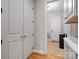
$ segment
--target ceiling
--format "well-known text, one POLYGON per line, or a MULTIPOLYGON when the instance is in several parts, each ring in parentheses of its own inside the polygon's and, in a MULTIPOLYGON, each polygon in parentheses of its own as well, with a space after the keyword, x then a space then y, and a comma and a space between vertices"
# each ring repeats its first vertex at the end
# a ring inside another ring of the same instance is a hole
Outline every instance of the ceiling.
POLYGON ((47 11, 49 11, 52 12, 50 11, 55 12, 62 12, 63 10, 62 0, 57 0, 59 1, 55 0, 46 0, 49 1, 53 1, 55 2, 47 3, 47 11))

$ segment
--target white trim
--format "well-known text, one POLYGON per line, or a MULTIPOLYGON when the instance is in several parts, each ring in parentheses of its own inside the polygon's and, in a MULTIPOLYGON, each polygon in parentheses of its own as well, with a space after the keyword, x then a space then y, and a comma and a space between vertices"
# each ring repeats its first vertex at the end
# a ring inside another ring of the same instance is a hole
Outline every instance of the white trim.
POLYGON ((42 54, 47 54, 47 51, 35 49, 33 49, 33 52, 36 52, 42 54))
POLYGON ((48 41, 55 41, 59 42, 60 41, 56 39, 52 40, 54 39, 48 39, 48 41))

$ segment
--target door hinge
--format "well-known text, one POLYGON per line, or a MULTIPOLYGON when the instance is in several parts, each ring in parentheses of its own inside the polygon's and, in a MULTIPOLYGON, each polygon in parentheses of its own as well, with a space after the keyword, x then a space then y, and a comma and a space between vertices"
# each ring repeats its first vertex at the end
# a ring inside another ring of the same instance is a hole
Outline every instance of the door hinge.
POLYGON ((1 13, 2 15, 3 10, 1 7, 1 13))
POLYGON ((1 39, 1 44, 2 46, 3 42, 1 39))
POLYGON ((34 36, 34 34, 31 35, 34 36))
POLYGON ((32 20, 32 23, 34 23, 34 20, 32 20))
POLYGON ((33 6, 32 9, 33 10, 34 10, 33 6))
POLYGON ((31 48, 34 49, 34 47, 31 48))

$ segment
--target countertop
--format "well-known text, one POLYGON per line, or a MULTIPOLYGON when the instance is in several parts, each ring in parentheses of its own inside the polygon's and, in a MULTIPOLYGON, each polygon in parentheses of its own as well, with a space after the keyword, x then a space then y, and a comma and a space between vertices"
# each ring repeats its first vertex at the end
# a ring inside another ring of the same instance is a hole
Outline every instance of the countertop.
POLYGON ((72 37, 65 37, 64 39, 65 43, 66 41, 67 43, 72 50, 77 54, 78 54, 78 38, 72 37))

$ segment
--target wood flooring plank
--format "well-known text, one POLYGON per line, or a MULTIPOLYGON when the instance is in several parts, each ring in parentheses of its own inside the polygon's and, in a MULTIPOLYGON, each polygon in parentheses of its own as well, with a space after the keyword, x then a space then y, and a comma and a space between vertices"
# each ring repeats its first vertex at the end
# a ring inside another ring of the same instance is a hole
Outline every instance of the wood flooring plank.
POLYGON ((30 57, 27 58, 30 59, 64 59, 64 57, 57 56, 51 55, 53 56, 49 55, 45 55, 37 53, 32 53, 30 57))

